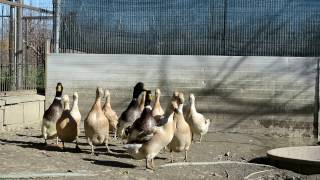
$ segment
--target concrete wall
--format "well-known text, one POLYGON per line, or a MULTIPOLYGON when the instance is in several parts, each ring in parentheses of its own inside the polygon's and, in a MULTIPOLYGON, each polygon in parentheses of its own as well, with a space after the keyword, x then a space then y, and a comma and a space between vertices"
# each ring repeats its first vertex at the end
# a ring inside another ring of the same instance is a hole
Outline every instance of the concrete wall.
POLYGON ((16 96, 0 97, 0 130, 13 129, 24 127, 32 126, 36 128, 40 126, 44 111, 44 103, 45 97, 38 95, 22 95, 20 96, 16 96))
POLYGON ((196 105, 199 111, 204 113, 215 121, 210 130, 234 131, 239 132, 254 132, 295 136, 305 135, 310 137, 315 129, 313 127, 314 119, 315 85, 317 60, 313 58, 269 57, 237 57, 215 56, 174 56, 140 55, 57 54, 49 54, 47 62, 47 70, 46 107, 53 101, 56 82, 63 82, 65 93, 70 95, 75 91, 79 92, 80 110, 85 118, 94 100, 96 86, 107 88, 111 91, 112 103, 115 110, 119 113, 128 105, 134 84, 139 81, 143 81, 149 89, 154 89, 159 86, 163 92, 162 104, 164 108, 170 96, 174 90, 182 91, 187 95, 191 93, 196 93, 196 105))

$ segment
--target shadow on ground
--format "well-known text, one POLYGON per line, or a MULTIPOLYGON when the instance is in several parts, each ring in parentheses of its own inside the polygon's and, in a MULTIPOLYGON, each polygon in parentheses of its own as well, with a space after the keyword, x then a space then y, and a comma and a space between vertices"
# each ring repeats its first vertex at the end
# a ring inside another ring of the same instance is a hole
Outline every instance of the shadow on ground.
POLYGON ((112 167, 127 168, 135 168, 136 166, 134 165, 122 162, 107 160, 98 160, 87 158, 83 158, 83 160, 92 162, 93 164, 107 166, 112 167))

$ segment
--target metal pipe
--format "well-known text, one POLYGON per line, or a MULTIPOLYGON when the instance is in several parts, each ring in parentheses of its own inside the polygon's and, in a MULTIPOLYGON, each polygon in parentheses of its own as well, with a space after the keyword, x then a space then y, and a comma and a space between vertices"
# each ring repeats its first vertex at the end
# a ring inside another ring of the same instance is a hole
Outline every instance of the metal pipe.
MULTIPOLYGON (((23 37, 22 24, 22 20, 23 8, 18 6, 17 5, 16 18, 16 25, 17 23, 16 30, 17 30, 16 33, 17 36, 16 41, 16 64, 17 70, 16 79, 16 87, 17 89, 21 89, 22 88, 23 70, 23 64, 24 66, 23 57, 23 37)), ((17 3, 23 4, 23 0, 16 0, 17 3)))
POLYGON ((0 62, 0 64, 3 63, 3 59, 5 58, 3 58, 4 52, 2 52, 3 50, 3 46, 2 48, 4 41, 4 19, 3 21, 4 16, 3 18, 4 12, 4 6, 2 6, 1 15, 1 44, 2 42, 1 47, 1 54, 0 59, 1 57, 0 62))
POLYGON ((61 8, 61 0, 52 0, 54 1, 53 3, 54 13, 53 17, 54 15, 53 28, 54 32, 53 36, 54 40, 54 53, 59 53, 59 45, 60 29, 60 24, 61 8))
MULTIPOLYGON (((15 61, 15 23, 14 10, 14 6, 10 6, 10 16, 9 37, 9 53, 10 73, 11 80, 10 81, 10 90, 15 90, 15 80, 14 75, 16 74, 15 61)), ((12 1, 14 0, 10 0, 12 1)))
POLYGON ((14 0, 8 1, 10 0, 0 0, 0 3, 10 5, 12 7, 21 7, 27 9, 34 10, 32 11, 37 11, 41 13, 53 14, 53 12, 49 10, 45 9, 32 6, 26 5, 22 4, 24 3, 19 4, 21 3, 16 3, 12 1, 14 0))

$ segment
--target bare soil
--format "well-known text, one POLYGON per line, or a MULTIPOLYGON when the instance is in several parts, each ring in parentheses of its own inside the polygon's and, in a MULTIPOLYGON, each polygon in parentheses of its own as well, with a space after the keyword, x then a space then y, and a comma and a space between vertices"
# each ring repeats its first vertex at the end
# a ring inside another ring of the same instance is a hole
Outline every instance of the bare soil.
MULTIPOLYGON (((145 169, 145 161, 132 159, 123 148, 120 140, 111 140, 110 148, 114 153, 106 153, 106 148, 103 146, 96 147, 96 155, 90 155, 90 148, 86 142, 83 133, 80 137, 80 147, 83 152, 75 152, 75 143, 66 143, 66 150, 62 151, 60 147, 53 145, 45 146, 39 129, 29 128, 16 131, 0 132, 0 178, 7 179, 11 178, 16 179, 26 178, 41 179, 151 179, 245 179, 320 179, 320 175, 303 175, 288 170, 284 170, 271 166, 265 166, 260 164, 268 164, 268 160, 266 157, 266 152, 271 149, 278 147, 305 145, 312 145, 315 139, 309 138, 291 138, 252 134, 246 134, 219 132, 209 132, 203 139, 201 143, 193 142, 189 155, 189 162, 198 163, 193 165, 179 164, 179 162, 183 162, 184 153, 176 153, 175 156, 176 163, 171 166, 164 167, 163 165, 169 164, 169 152, 164 152, 160 153, 155 161, 156 167, 156 171, 150 171, 145 169), (201 165, 201 162, 223 162, 227 160, 227 163, 209 164, 205 164, 201 165), (248 162, 253 164, 241 164, 228 161, 248 162), (256 172, 260 173, 252 174, 256 172)), ((49 141, 49 143, 54 143, 54 141, 49 141)))

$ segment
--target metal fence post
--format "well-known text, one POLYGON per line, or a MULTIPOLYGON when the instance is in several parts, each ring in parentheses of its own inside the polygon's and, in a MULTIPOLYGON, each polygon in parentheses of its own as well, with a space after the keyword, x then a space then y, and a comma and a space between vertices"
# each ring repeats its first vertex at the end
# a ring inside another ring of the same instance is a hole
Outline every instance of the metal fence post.
MULTIPOLYGON (((22 20, 23 8, 21 7, 16 7, 16 35, 17 33, 16 42, 16 67, 17 71, 16 78, 16 89, 20 89, 22 88, 22 84, 23 74, 22 72, 24 67, 23 58, 23 35, 22 24, 22 20)), ((17 3, 23 4, 23 0, 16 0, 17 3)))
POLYGON ((60 24, 61 8, 61 0, 53 0, 53 8, 54 12, 53 17, 54 15, 53 24, 53 30, 54 46, 54 53, 59 53, 59 45, 60 29, 60 24))
MULTIPOLYGON (((10 90, 16 90, 16 79, 15 77, 16 73, 16 69, 15 52, 15 27, 14 6, 10 6, 10 18, 9 35, 9 58, 10 68, 9 72, 10 76, 10 90)), ((11 0, 12 2, 15 0, 11 0)))

